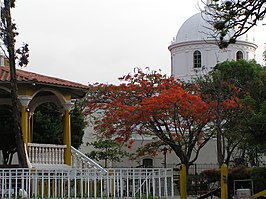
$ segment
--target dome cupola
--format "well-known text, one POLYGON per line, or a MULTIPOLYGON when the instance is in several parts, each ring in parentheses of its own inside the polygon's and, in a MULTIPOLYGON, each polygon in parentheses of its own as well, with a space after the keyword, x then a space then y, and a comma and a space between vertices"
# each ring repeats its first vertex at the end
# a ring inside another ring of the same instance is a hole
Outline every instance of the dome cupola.
POLYGON ((195 14, 185 21, 180 28, 176 36, 168 48, 171 53, 171 74, 176 77, 185 81, 189 80, 195 76, 210 71, 218 63, 228 60, 233 60, 242 59, 249 60, 255 58, 255 52, 257 45, 253 43, 252 38, 246 34, 238 38, 235 44, 231 44, 225 49, 219 49, 217 42, 214 36, 214 32, 212 26, 206 21, 207 17, 203 12, 195 14))

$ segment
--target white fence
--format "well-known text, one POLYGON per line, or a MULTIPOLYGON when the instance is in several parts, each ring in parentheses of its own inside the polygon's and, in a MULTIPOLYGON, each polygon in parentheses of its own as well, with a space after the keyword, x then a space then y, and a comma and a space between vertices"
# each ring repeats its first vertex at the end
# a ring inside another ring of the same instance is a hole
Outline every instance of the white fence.
POLYGON ((121 169, 107 169, 107 172, 98 171, 94 169, 85 169, 79 170, 75 169, 63 170, 41 170, 19 169, 0 169, 0 197, 3 198, 66 198, 145 198, 174 198, 173 173, 173 169, 162 169, 125 168, 121 169))

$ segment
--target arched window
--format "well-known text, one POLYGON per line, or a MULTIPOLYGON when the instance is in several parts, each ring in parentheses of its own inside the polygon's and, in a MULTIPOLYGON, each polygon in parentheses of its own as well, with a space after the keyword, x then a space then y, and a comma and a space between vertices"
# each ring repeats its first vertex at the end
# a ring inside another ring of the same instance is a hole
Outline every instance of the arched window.
POLYGON ((243 52, 241 51, 237 51, 236 56, 236 60, 244 59, 243 58, 243 52))
POLYGON ((193 53, 193 68, 201 68, 201 52, 197 50, 193 53))

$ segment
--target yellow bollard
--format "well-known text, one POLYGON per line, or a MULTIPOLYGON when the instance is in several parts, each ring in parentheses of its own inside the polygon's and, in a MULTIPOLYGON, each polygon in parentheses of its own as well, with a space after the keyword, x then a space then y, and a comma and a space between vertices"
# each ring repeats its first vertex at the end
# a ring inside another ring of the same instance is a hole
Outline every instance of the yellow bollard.
POLYGON ((228 199, 228 169, 226 164, 222 164, 221 167, 221 199, 228 199))
POLYGON ((183 164, 181 164, 179 173, 180 177, 180 199, 186 199, 187 197, 187 191, 186 186, 187 182, 186 177, 186 166, 183 164))

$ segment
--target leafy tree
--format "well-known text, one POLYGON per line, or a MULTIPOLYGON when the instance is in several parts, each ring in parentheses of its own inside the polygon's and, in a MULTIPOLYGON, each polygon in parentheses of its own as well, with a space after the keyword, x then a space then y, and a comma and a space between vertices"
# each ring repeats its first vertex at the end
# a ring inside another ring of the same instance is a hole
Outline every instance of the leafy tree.
MULTIPOLYGON (((212 135, 208 128, 208 124, 213 118, 214 113, 210 112, 212 103, 207 103, 202 100, 199 92, 195 86, 188 84, 182 83, 172 77, 168 77, 159 73, 154 72, 146 73, 139 70, 133 75, 127 75, 121 78, 122 83, 117 86, 113 85, 99 84, 91 85, 86 98, 87 102, 87 114, 91 115, 96 112, 95 125, 95 129, 99 136, 103 136, 109 138, 113 136, 118 143, 129 142, 132 135, 136 133, 140 135, 157 137, 162 142, 170 148, 175 153, 182 163, 186 165, 188 169, 191 164, 197 159, 200 149, 205 145, 212 135), (194 151, 195 156, 191 155, 194 151)), ((227 108, 226 104, 223 108, 227 108)))
POLYGON ((113 140, 109 139, 100 139, 96 141, 91 143, 87 143, 87 145, 90 145, 94 147, 96 149, 85 155, 91 158, 97 160, 97 161, 104 160, 104 166, 106 169, 108 161, 113 162, 120 162, 123 157, 128 156, 129 156, 129 153, 121 150, 122 145, 113 140))
POLYGON ((207 20, 215 29, 215 36, 219 39, 219 48, 225 48, 231 43, 235 43, 238 37, 244 34, 257 24, 264 19, 266 12, 266 0, 225 0, 227 1, 222 0, 214 0, 208 5, 209 9, 203 11, 209 16, 207 20), (229 37, 229 39, 226 38, 229 37))
POLYGON ((59 111, 57 107, 54 103, 46 103, 39 105, 36 109, 34 114, 33 131, 33 142, 37 143, 58 144, 62 144, 63 140, 63 116, 62 112, 59 111))
POLYGON ((211 125, 212 125, 215 131, 217 140, 217 160, 220 166, 227 160, 227 164, 234 148, 237 143, 230 143, 225 139, 226 137, 224 130, 224 126, 230 121, 234 121, 235 116, 236 118, 235 109, 236 109, 235 104, 238 104, 238 99, 235 91, 236 87, 225 83, 222 76, 219 71, 213 71, 210 76, 206 76, 198 80, 197 82, 202 92, 202 96, 205 101, 215 103, 215 106, 212 106, 213 110, 212 111, 215 115, 211 125), (229 106, 232 102, 232 108, 228 109, 223 108, 226 103, 230 103, 226 106, 229 106), (232 99, 228 101, 227 99, 232 99), (227 154, 227 158, 225 157, 227 154), (233 100, 233 102, 230 101, 233 100))
POLYGON ((84 109, 82 105, 78 103, 75 103, 74 107, 71 111, 71 142, 72 146, 78 149, 83 142, 82 140, 84 135, 84 130, 86 126, 86 123, 84 115, 83 110, 84 109))
MULTIPOLYGON (((215 111, 216 115, 214 124, 217 132, 217 143, 218 161, 220 164, 224 162, 228 163, 231 157, 236 151, 236 149, 241 149, 239 155, 242 159, 248 154, 254 153, 254 143, 250 142, 255 139, 257 133, 265 134, 265 130, 263 128, 263 119, 265 115, 263 113, 263 104, 265 103, 266 95, 264 69, 253 61, 238 60, 240 61, 229 61, 216 65, 215 69, 208 75, 199 81, 199 85, 203 94, 213 101, 217 101, 218 105, 215 111), (231 110, 227 109, 226 112, 220 108, 225 97, 226 98, 233 98, 238 99, 240 106, 231 110)), ((260 140, 257 139, 256 146, 259 144, 260 140)))
POLYGON ((1 47, 5 54, 8 59, 10 68, 10 78, 11 94, 13 114, 14 123, 13 130, 15 137, 16 146, 17 150, 19 163, 20 167, 27 167, 26 155, 22 135, 20 120, 19 108, 18 107, 19 103, 18 101, 16 73, 16 60, 20 66, 26 66, 28 63, 28 53, 29 49, 27 44, 16 50, 15 47, 15 42, 16 42, 15 38, 18 34, 16 31, 16 26, 12 18, 11 13, 11 9, 15 8, 15 0, 4 0, 1 9, 1 25, 0 36, 2 40, 4 45, 1 47))
POLYGON ((2 151, 3 159, 3 164, 5 165, 9 165, 12 163, 12 159, 13 155, 17 152, 16 148, 14 132, 13 131, 13 127, 12 108, 9 106, 5 105, 1 105, 0 114, 0 137, 1 135, 0 144, 0 150, 2 151))
MULTIPOLYGON (((57 106, 53 103, 44 103, 37 107, 34 114, 34 124, 33 141, 37 143, 62 144, 63 140, 63 114, 58 110, 57 106)), ((71 142, 73 147, 78 148, 82 144, 82 140, 84 133, 84 129, 86 124, 83 112, 83 108, 78 104, 76 103, 74 107, 71 111, 71 142)))
POLYGON ((230 123, 227 129, 232 129, 232 126, 236 126, 237 129, 241 129, 241 133, 243 142, 241 142, 239 147, 242 149, 242 156, 249 156, 249 160, 251 164, 258 164, 257 154, 265 152, 265 143, 261 141, 263 139, 257 139, 258 137, 263 138, 266 134, 265 127, 265 122, 266 114, 265 116, 266 92, 266 70, 254 61, 248 62, 243 60, 241 61, 233 62, 229 62, 225 65, 217 68, 222 71, 227 78, 227 82, 229 80, 240 89, 239 95, 242 105, 243 111, 239 113, 234 121, 230 123))

